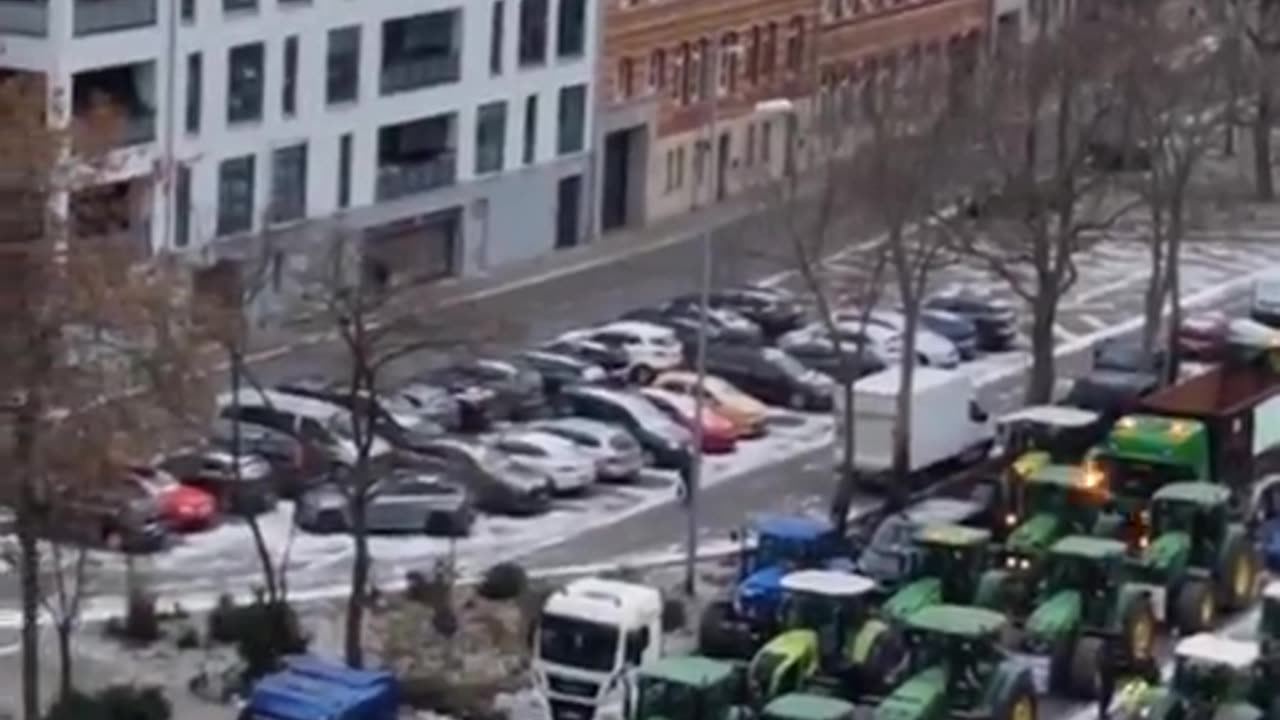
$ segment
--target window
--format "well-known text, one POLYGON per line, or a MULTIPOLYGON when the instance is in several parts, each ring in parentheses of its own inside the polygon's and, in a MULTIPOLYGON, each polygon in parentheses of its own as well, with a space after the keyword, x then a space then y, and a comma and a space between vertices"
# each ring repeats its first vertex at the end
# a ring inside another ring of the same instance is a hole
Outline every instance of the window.
POLYGON ((190 241, 191 205, 191 172, 189 166, 180 163, 177 167, 177 173, 175 183, 175 231, 174 243, 176 247, 187 247, 190 241))
POLYGON ((299 59, 299 40, 297 35, 291 35, 285 39, 283 63, 282 111, 285 116, 292 116, 296 114, 297 98, 297 79, 299 59))
POLYGON ((750 166, 755 162, 756 144, 756 128, 754 123, 747 125, 746 131, 746 135, 744 157, 744 162, 746 166, 750 166))
POLYGON ((761 74, 768 76, 774 72, 776 60, 777 48, 778 28, 776 23, 770 22, 766 27, 761 48, 761 65, 760 70, 761 74))
POLYGON ((581 84, 562 88, 559 93, 558 114, 558 141, 557 146, 558 154, 563 155, 578 152, 584 148, 585 140, 586 86, 581 84))
POLYGON ((686 161, 686 154, 683 147, 679 147, 676 151, 677 160, 676 165, 676 187, 681 187, 684 183, 685 174, 684 173, 686 161))
POLYGON ((477 110, 476 131, 476 147, 475 170, 477 175, 502 171, 504 164, 507 106, 504 100, 483 105, 477 110))
POLYGON ((698 65, 699 69, 697 86, 698 90, 697 97, 700 101, 712 97, 715 66, 717 59, 713 53, 711 41, 707 38, 701 38, 698 44, 698 65))
POLYGON ((505 26, 505 3, 501 0, 496 0, 493 4, 491 10, 490 45, 489 62, 491 75, 501 75, 503 67, 503 57, 505 26))
POLYGON ((328 45, 326 67, 326 97, 329 104, 356 101, 359 93, 360 46, 360 26, 349 26, 332 30, 328 33, 328 45))
POLYGON ((761 30, 759 26, 753 26, 748 44, 746 58, 746 77, 747 81, 754 84, 758 80, 760 60, 761 43, 762 39, 761 30))
POLYGON ((586 0, 560 0, 557 22, 557 57, 562 58, 581 57, 585 52, 586 0))
POLYGON ((727 33, 722 38, 719 56, 719 88, 724 92, 731 93, 736 92, 738 68, 737 50, 738 38, 736 33, 727 33))
POLYGON ((301 219, 306 214, 307 155, 307 146, 305 142, 296 145, 275 150, 272 157, 272 178, 270 215, 273 222, 285 222, 301 219))
POLYGON ((181 0, 180 15, 181 19, 185 22, 194 22, 196 18, 196 5, 195 0, 181 0))
POLYGON ((661 90, 665 84, 666 64, 666 55, 665 50, 659 48, 652 51, 649 62, 648 75, 648 85, 651 90, 661 90))
POLYGON ((771 160, 772 130, 772 123, 766 120, 761 124, 760 147, 760 158, 762 163, 768 164, 771 160))
POLYGON ((633 80, 634 76, 634 61, 630 58, 624 57, 619 60, 617 72, 616 87, 616 94, 618 98, 624 100, 633 96, 634 92, 633 80))
POLYGON ((798 71, 804 66, 805 29, 805 21, 803 17, 796 17, 791 20, 790 33, 787 40, 786 53, 786 69, 793 72, 798 71))
POLYGON ((680 104, 687 104, 693 95, 694 72, 692 51, 690 43, 685 42, 681 44, 679 61, 680 67, 679 93, 680 104))
POLYGON ((351 133, 345 133, 340 138, 338 169, 338 193, 337 204, 339 208, 344 209, 350 206, 351 200, 351 176, 353 147, 353 137, 351 133))
POLYGON ((228 54, 227 122, 235 123, 261 120, 263 109, 263 95, 264 47, 262 43, 254 43, 233 47, 228 54))
POLYGON ((521 0, 519 23, 519 40, 518 57, 520 65, 524 66, 545 64, 547 51, 548 0, 521 0))
POLYGON ((189 54, 187 58, 187 76, 185 122, 185 129, 187 133, 195 134, 200 131, 202 108, 202 56, 198 52, 189 54))
POLYGON ((224 12, 251 11, 256 11, 258 7, 258 0, 223 0, 223 6, 224 12))
POLYGON ((538 96, 534 94, 526 97, 524 116, 523 151, 523 163, 532 164, 536 159, 537 134, 538 130, 538 96))
POLYGON ((675 164, 676 158, 674 149, 667 151, 665 158, 665 191, 670 192, 675 188, 675 164))
POLYGON ((218 208, 217 215, 217 235, 222 236, 245 232, 252 230, 255 186, 255 159, 253 154, 225 160, 219 166, 218 208))

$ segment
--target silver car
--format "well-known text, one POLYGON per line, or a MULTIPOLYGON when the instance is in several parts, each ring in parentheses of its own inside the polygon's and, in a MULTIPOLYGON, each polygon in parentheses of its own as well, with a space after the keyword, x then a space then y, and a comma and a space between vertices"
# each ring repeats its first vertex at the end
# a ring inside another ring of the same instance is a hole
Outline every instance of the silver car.
POLYGON ((617 425, 585 418, 565 417, 532 423, 529 427, 562 437, 572 442, 583 452, 595 461, 598 478, 603 481, 628 481, 636 479, 644 466, 643 450, 637 441, 624 429, 617 425))
MULTIPOLYGON (((469 495, 463 487, 439 474, 403 468, 392 470, 387 477, 379 479, 371 489, 366 512, 367 527, 373 533, 425 533, 433 535, 467 536, 474 520, 474 512, 469 495)), ((348 532, 352 526, 347 496, 338 485, 327 484, 306 493, 299 499, 294 518, 299 527, 312 532, 348 532)))
POLYGON ((583 452, 576 443, 557 435, 537 430, 524 429, 505 432, 493 439, 493 447, 518 462, 542 473, 550 480, 554 492, 562 494, 583 492, 596 480, 596 465, 594 459, 583 452))

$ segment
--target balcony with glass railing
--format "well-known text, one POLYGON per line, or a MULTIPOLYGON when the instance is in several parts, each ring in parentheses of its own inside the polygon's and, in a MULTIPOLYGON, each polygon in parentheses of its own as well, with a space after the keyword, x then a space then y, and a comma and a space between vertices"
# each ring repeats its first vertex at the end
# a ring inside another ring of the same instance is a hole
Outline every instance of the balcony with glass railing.
POLYGON ((446 150, 428 159, 379 164, 376 187, 377 201, 388 201, 411 195, 418 194, 453 185, 456 181, 456 153, 450 150, 446 150))

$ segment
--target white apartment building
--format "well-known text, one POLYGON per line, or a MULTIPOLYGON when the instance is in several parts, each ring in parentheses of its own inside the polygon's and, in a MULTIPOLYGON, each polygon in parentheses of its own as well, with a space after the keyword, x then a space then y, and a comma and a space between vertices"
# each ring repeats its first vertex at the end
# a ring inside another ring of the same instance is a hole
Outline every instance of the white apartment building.
POLYGON ((384 257, 379 272, 409 272, 422 277, 472 273, 581 242, 587 226, 598 9, 593 0, 0 0, 0 68, 45 74, 52 106, 81 114, 103 97, 127 114, 117 176, 101 190, 136 200, 128 230, 145 238, 150 250, 180 250, 208 264, 269 229, 303 247, 321 219, 337 218, 362 232, 371 257, 384 257))

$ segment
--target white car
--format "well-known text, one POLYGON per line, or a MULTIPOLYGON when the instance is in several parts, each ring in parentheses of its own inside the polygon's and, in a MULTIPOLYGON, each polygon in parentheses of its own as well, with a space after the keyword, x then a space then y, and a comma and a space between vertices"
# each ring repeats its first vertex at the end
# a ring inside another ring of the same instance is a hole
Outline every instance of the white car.
POLYGON ((553 433, 530 429, 509 431, 493 439, 493 447, 516 461, 541 473, 548 477, 555 493, 569 493, 583 491, 594 482, 597 472, 595 460, 584 452, 572 441, 553 433))
POLYGON ((675 333, 670 329, 656 324, 638 321, 618 321, 593 328, 568 332, 560 337, 565 340, 589 340, 625 351, 630 361, 626 376, 641 384, 647 384, 660 372, 677 368, 683 363, 683 348, 675 333))
MULTIPOLYGON (((952 368, 958 366, 961 358, 958 350, 950 340, 918 324, 916 331, 916 350, 919 364, 935 367, 952 368)), ((878 327, 892 330, 900 336, 904 331, 906 324, 906 317, 897 312, 874 310, 866 316, 867 328, 878 327)), ((836 323, 856 329, 863 323, 863 313, 861 309, 847 308, 836 311, 835 316, 836 323)))
POLYGON ((644 466, 644 453, 637 440, 624 429, 614 424, 578 417, 566 417, 533 422, 529 425, 530 429, 553 434, 573 442, 581 451, 595 460, 599 479, 610 481, 622 481, 636 478, 644 466))

